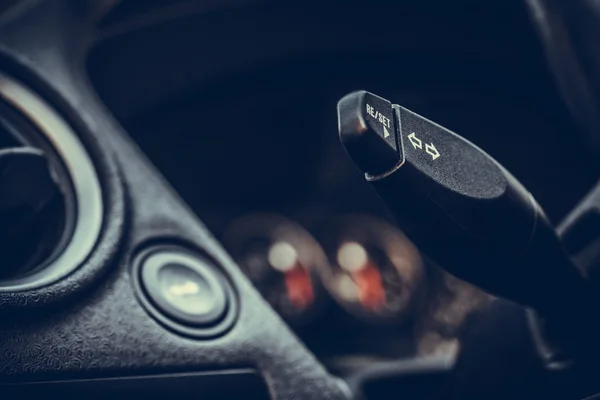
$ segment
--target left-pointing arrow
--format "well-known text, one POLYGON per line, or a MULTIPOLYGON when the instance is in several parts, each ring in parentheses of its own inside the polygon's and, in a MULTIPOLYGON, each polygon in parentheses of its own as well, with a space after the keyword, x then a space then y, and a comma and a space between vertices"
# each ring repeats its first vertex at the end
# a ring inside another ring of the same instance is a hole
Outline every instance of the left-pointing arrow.
POLYGON ((390 136, 390 134, 386 128, 385 126, 383 127, 384 133, 384 138, 386 138, 390 136))
POLYGON ((422 141, 418 138, 416 137, 415 132, 412 132, 408 137, 408 138, 415 149, 420 148, 418 149, 422 149, 422 141))

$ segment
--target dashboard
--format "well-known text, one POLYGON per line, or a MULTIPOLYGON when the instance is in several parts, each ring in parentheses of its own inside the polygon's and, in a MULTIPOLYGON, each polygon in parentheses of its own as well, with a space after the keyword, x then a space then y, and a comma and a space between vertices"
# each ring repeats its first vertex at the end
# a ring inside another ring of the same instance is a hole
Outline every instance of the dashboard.
POLYGON ((269 303, 334 374, 345 375, 380 362, 457 352, 461 325, 470 313, 487 302, 490 297, 434 267, 406 238, 375 193, 338 144, 335 108, 337 100, 350 90, 370 89, 441 123, 478 144, 515 173, 541 203, 556 223, 595 182, 596 171, 588 166, 589 153, 583 141, 570 133, 574 128, 559 103, 534 41, 523 20, 523 10, 513 5, 478 9, 485 16, 496 11, 515 22, 515 30, 504 37, 478 20, 460 19, 451 25, 439 23, 443 13, 425 14, 422 6, 405 6, 406 24, 394 24, 388 20, 400 10, 386 2, 375 2, 367 9, 351 1, 342 9, 326 5, 310 11, 303 4, 239 6, 223 11, 170 7, 171 17, 155 23, 152 16, 169 15, 165 9, 127 18, 122 16, 105 27, 106 36, 91 53, 88 68, 100 94, 136 142, 233 257, 269 303), (385 30, 353 25, 351 34, 345 21, 368 20, 376 16, 385 30), (131 67, 157 56, 169 58, 168 65, 152 62, 145 71, 131 67), (202 37, 219 37, 222 44, 216 48, 202 37), (211 58, 210 70, 199 63, 203 58, 211 58), (475 46, 471 33, 483 31, 475 46), (223 25, 204 24, 222 18, 223 25))
POLYGON ((360 399, 445 399, 584 398, 600 391, 595 371, 599 353, 597 313, 600 207, 597 80, 598 59, 592 46, 598 5, 589 0, 440 1, 330 0, 9 0, 0 4, 0 227, 3 261, 0 271, 0 398, 127 399, 131 398, 360 399))

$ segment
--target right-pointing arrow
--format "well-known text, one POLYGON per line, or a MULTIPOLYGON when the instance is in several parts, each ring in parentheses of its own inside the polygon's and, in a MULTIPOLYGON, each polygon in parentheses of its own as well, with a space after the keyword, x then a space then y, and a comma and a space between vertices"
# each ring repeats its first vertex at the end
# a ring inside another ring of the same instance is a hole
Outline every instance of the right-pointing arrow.
POLYGON ((422 149, 422 141, 418 138, 416 137, 414 132, 408 136, 408 138, 415 149, 417 148, 422 149))
POLYGON ((438 151, 433 144, 432 142, 431 145, 426 144, 426 152, 430 155, 432 156, 432 160, 433 160, 437 159, 440 155, 438 151))

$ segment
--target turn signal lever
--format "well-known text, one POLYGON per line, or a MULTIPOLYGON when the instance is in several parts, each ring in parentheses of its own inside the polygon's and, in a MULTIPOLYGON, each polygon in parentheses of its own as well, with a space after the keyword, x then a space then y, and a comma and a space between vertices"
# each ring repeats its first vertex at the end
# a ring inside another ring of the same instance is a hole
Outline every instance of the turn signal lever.
POLYGON ((494 159, 470 142, 437 124, 371 93, 360 91, 346 96, 338 102, 339 135, 347 152, 390 209, 401 227, 412 241, 437 264, 451 273, 492 293, 534 308, 550 321, 565 329, 582 329, 587 322, 584 309, 590 306, 589 294, 585 280, 571 262, 543 211, 526 189, 494 159))

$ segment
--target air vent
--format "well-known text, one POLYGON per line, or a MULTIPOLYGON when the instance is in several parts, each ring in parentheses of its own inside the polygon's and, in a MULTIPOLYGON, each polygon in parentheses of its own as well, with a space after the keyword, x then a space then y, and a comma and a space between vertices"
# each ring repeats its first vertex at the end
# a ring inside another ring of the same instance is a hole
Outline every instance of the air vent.
POLYGON ((99 236, 102 224, 103 206, 99 181, 92 162, 78 138, 63 118, 37 95, 12 79, 0 74, 0 238, 1 244, 0 281, 0 291, 20 291, 33 289, 48 285, 68 275, 82 264, 92 250, 99 236))

